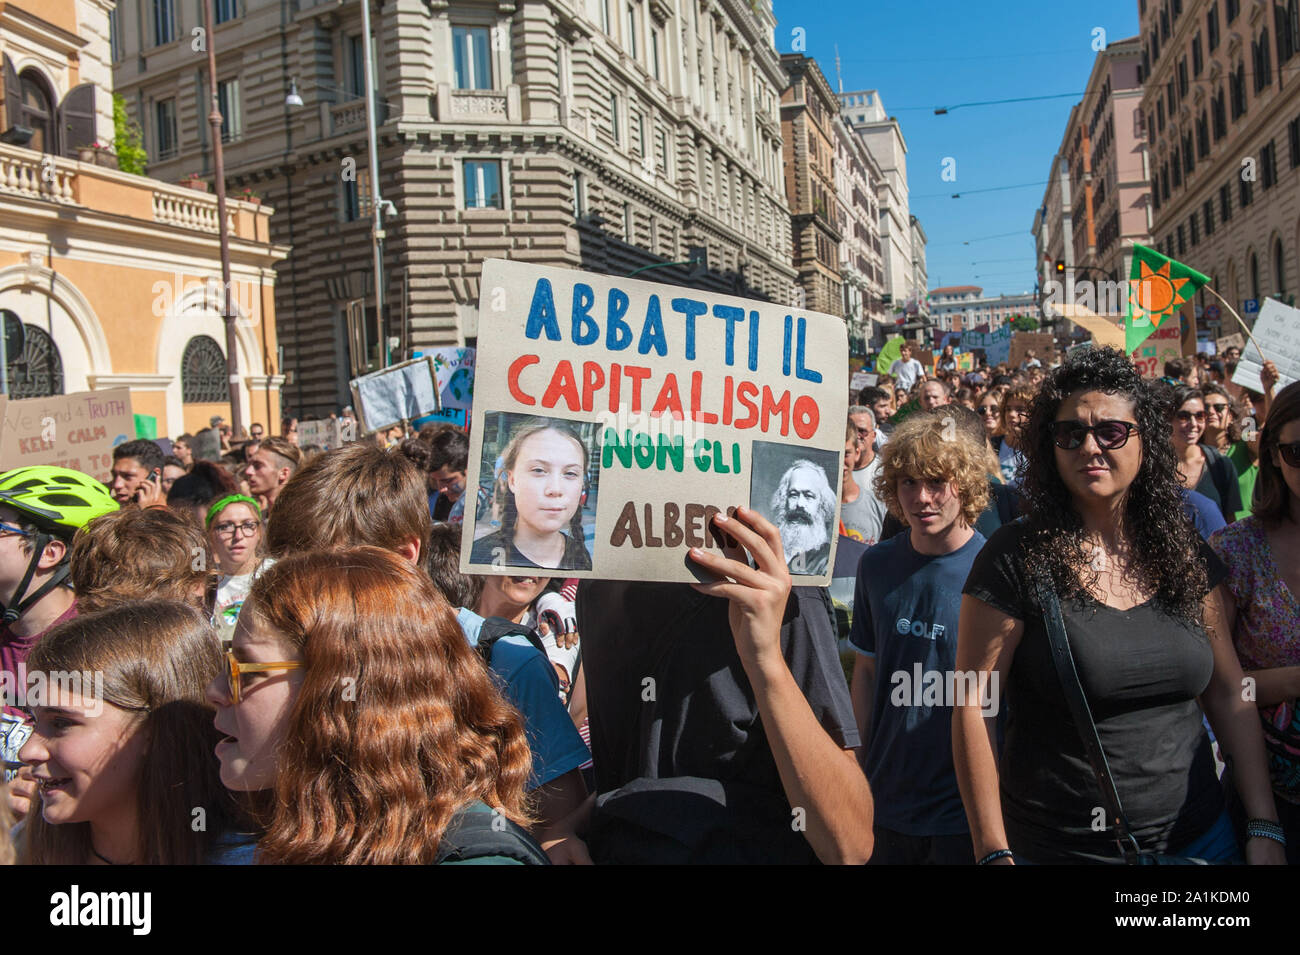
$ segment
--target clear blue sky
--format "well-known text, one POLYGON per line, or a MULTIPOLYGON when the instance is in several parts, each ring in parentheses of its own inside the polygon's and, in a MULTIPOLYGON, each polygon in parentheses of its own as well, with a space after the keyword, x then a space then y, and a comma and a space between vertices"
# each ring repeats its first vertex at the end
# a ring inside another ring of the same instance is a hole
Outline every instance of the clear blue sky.
POLYGON ((1035 281, 1032 224, 1070 109, 1082 96, 1013 104, 962 108, 937 117, 934 107, 1010 98, 1082 93, 1094 62, 1093 30, 1102 27, 1110 43, 1139 33, 1137 0, 1088 0, 1084 2, 917 0, 883 3, 854 0, 775 0, 777 51, 791 53, 793 29, 804 28, 807 50, 836 89, 835 47, 838 43, 843 90, 878 89, 888 112, 898 118, 907 145, 911 212, 919 217, 928 237, 927 255, 929 286, 975 284, 994 294, 1031 291, 1035 281), (956 182, 941 180, 943 158, 956 159, 956 182), (991 192, 968 192, 1027 183, 1036 185, 991 192))

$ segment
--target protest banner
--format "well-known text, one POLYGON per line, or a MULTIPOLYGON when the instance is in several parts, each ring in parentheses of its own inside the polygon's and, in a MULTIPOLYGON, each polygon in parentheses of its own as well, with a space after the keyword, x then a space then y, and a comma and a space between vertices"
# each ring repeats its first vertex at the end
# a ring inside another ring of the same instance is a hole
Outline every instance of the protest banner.
POLYGON ((1228 348, 1235 347, 1239 349, 1244 349, 1245 345, 1245 336, 1239 332, 1237 333, 1220 337, 1215 340, 1215 355, 1222 355, 1228 348))
POLYGON ((1260 377, 1263 360, 1272 361, 1277 367, 1279 379, 1274 388, 1275 394, 1292 382, 1300 379, 1300 310, 1286 305, 1272 298, 1265 298, 1252 329, 1253 341, 1247 341, 1231 382, 1262 394, 1264 390, 1260 377))
POLYGON ((964 348, 981 349, 985 352, 985 363, 990 366, 1008 362, 1010 353, 1010 346, 1013 330, 1010 325, 1004 325, 996 331, 983 333, 964 331, 962 335, 962 344, 964 348))
POLYGON ((876 385, 878 379, 878 375, 864 370, 854 372, 850 380, 850 391, 857 392, 863 388, 876 385))
POLYGON ((53 465, 82 471, 102 481, 110 480, 113 447, 134 439, 136 423, 131 408, 130 392, 127 387, 103 390, 6 401, 4 405, 3 433, 0 437, 0 460, 5 470, 34 465, 53 465))
POLYGON ((1131 357, 1135 365, 1144 378, 1153 379, 1162 377, 1165 362, 1182 355, 1182 340, 1180 328, 1177 322, 1166 321, 1158 328, 1133 352, 1131 357))
POLYGON ((424 353, 432 358, 435 376, 442 409, 471 409, 473 401, 476 349, 464 347, 454 348, 443 348, 424 353))
POLYGON ((722 537, 711 518, 746 503, 778 525, 795 582, 826 585, 833 565, 847 402, 843 373, 848 361, 848 338, 842 318, 685 288, 504 260, 487 260, 481 280, 478 374, 472 415, 469 484, 482 490, 476 515, 466 512, 460 567, 474 573, 557 572, 561 576, 689 582, 705 576, 686 556, 690 547, 718 550, 722 537))
POLYGON ((298 425, 300 447, 316 446, 326 450, 336 449, 355 439, 356 423, 353 419, 328 418, 309 421, 300 421, 298 425))
POLYGON ((363 429, 371 433, 440 409, 436 379, 432 356, 425 355, 419 358, 394 365, 352 380, 350 384, 356 410, 363 429))
POLYGON ((1032 350, 1044 368, 1050 365, 1056 351, 1054 336, 1050 333, 1017 331, 1012 335, 1007 362, 1013 368, 1019 368, 1029 357, 1028 352, 1032 350))

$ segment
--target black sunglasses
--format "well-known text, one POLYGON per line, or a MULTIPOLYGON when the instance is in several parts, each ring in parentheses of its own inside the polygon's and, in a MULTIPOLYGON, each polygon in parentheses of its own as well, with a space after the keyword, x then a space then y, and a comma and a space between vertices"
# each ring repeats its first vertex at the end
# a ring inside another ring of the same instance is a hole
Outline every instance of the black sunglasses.
POLYGON ((1078 421, 1054 421, 1051 426, 1054 443, 1060 448, 1066 450, 1075 450, 1081 446, 1089 433, 1093 434, 1099 447, 1104 450, 1117 450, 1126 444, 1130 435, 1139 430, 1135 423, 1113 420, 1103 420, 1092 426, 1087 426, 1078 421))
POLYGON ((1300 442, 1293 442, 1286 444, 1278 444, 1278 451, 1283 461, 1291 467, 1300 469, 1300 442))

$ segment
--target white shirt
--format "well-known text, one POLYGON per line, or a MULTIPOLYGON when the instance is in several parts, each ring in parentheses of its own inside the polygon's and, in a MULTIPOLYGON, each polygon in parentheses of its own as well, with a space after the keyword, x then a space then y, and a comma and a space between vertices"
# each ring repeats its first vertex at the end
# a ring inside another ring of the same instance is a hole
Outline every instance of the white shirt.
POLYGON ((895 360, 890 367, 890 374, 894 377, 896 386, 910 392, 912 388, 924 373, 924 368, 918 360, 913 358, 905 362, 901 358, 895 360))

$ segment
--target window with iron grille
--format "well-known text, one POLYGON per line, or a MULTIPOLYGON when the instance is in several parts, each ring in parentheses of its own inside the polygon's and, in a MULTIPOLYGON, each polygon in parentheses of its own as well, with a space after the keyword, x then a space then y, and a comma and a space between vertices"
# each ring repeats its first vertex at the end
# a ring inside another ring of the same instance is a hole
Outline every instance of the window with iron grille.
POLYGON ((185 347, 182 360, 182 398, 184 403, 201 403, 224 402, 229 400, 228 370, 225 356, 217 342, 210 337, 201 335, 191 338, 185 347))
POLYGON ((7 368, 9 397, 15 399, 45 397, 64 394, 63 370, 59 349, 50 335, 41 327, 24 323, 25 344, 21 354, 7 356, 7 368))

